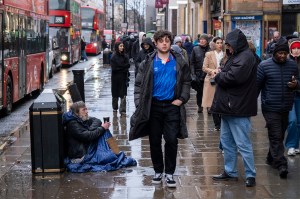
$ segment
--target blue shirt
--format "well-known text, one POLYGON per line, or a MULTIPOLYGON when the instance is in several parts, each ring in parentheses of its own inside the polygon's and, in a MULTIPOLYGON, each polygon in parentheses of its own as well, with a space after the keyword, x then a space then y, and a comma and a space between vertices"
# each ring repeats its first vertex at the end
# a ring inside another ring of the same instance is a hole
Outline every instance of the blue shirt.
POLYGON ((154 77, 153 88, 153 93, 152 95, 155 99, 160 101, 165 100, 173 100, 174 98, 174 90, 176 83, 176 61, 174 57, 170 54, 169 53, 169 57, 166 63, 156 55, 153 64, 154 77))

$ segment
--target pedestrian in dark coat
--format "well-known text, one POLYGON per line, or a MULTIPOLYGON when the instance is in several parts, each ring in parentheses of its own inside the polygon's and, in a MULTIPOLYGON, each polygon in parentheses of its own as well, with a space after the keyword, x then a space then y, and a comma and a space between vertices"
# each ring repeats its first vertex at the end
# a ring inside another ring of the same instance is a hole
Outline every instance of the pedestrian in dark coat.
POLYGON ((154 45, 151 39, 151 38, 147 37, 149 38, 145 38, 143 42, 141 44, 141 48, 142 48, 139 53, 136 59, 135 64, 135 77, 138 71, 138 68, 140 64, 144 59, 145 61, 146 56, 154 51, 154 45))
POLYGON ((187 36, 185 41, 183 45, 183 46, 187 52, 187 54, 190 61, 191 57, 191 56, 194 46, 192 42, 190 37, 188 36, 187 36))
POLYGON ((196 96, 198 108, 198 113, 202 113, 203 109, 202 105, 203 89, 204 81, 206 74, 202 69, 205 56, 206 52, 210 51, 209 50, 208 37, 206 34, 202 34, 200 37, 199 41, 199 45, 194 47, 192 51, 190 62, 191 73, 192 77, 192 81, 197 83, 192 83, 192 85, 197 85, 196 87, 192 87, 196 90, 197 93, 196 96))
POLYGON ((257 74, 257 81, 258 95, 261 91, 261 106, 263 115, 266 121, 266 126, 268 130, 269 144, 269 151, 267 155, 267 163, 279 171, 279 176, 282 178, 286 178, 288 173, 288 163, 286 158, 284 155, 285 150, 283 142, 285 137, 285 132, 288 125, 288 117, 289 113, 292 109, 295 95, 294 90, 297 89, 297 81, 299 74, 298 68, 296 62, 290 59, 288 59, 289 47, 285 39, 282 38, 276 42, 272 58, 265 60, 259 64, 257 74))
POLYGON ((112 71, 111 76, 111 86, 112 98, 112 102, 113 112, 117 112, 119 106, 118 105, 118 101, 120 97, 121 99, 120 107, 119 111, 121 115, 125 115, 126 113, 126 103, 127 89, 128 79, 129 69, 130 65, 128 56, 125 54, 124 45, 122 42, 116 42, 115 45, 115 51, 112 56, 111 59, 111 67, 112 71))
POLYGON ((165 173, 165 180, 168 187, 176 187, 176 183, 173 177, 175 171, 178 146, 178 138, 187 138, 186 116, 184 104, 190 99, 190 83, 191 81, 189 65, 183 60, 182 56, 175 52, 170 50, 172 41, 172 32, 161 30, 154 34, 155 43, 157 50, 151 54, 140 64, 138 73, 135 80, 134 95, 134 101, 137 108, 131 118, 130 122, 131 126, 129 136, 129 140, 137 139, 144 136, 149 135, 151 158, 154 168, 155 174, 152 180, 152 184, 160 184, 164 173, 165 173), (162 136, 165 142, 164 157, 162 150, 162 136))
POLYGON ((215 79, 216 85, 216 89, 211 110, 212 113, 221 115, 221 141, 224 153, 224 172, 219 175, 213 176, 213 180, 217 180, 221 181, 228 180, 238 180, 238 170, 237 166, 238 150, 243 160, 247 187, 252 187, 256 185, 256 172, 252 145, 250 137, 251 129, 251 122, 250 117, 257 115, 257 100, 256 95, 257 91, 255 86, 256 82, 257 61, 253 53, 249 48, 246 37, 241 30, 236 29, 227 34, 225 42, 228 59, 223 68, 211 75, 211 77, 215 79))

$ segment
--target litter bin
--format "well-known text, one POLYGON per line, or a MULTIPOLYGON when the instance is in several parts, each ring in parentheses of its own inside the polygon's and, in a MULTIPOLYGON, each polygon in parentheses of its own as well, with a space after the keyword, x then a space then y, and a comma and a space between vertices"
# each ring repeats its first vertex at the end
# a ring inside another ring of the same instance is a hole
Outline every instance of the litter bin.
POLYGON ((62 172, 65 170, 64 163, 64 140, 62 120, 62 116, 64 108, 65 99, 63 97, 56 94, 50 89, 45 89, 29 108, 30 112, 30 131, 31 149, 32 171, 34 173, 39 173, 62 172))
POLYGON ((112 53, 110 50, 105 50, 103 53, 103 65, 110 65, 110 60, 112 53))

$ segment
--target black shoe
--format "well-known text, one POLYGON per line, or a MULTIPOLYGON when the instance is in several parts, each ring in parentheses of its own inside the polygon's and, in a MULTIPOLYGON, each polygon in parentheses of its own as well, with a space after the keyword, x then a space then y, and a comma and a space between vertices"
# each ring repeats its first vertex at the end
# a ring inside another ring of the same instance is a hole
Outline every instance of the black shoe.
POLYGON ((215 126, 214 131, 220 131, 220 127, 216 127, 215 126))
POLYGON ((246 183, 246 187, 254 187, 256 184, 255 178, 253 177, 248 177, 246 180, 245 185, 246 183))
POLYGON ((218 181, 237 181, 238 179, 238 177, 232 177, 230 176, 224 171, 222 174, 213 176, 212 179, 218 181))
POLYGON ((203 111, 203 107, 199 107, 198 109, 198 113, 202 113, 203 111))
POLYGON ((287 178, 288 171, 286 167, 281 167, 280 166, 279 171, 280 178, 287 178))

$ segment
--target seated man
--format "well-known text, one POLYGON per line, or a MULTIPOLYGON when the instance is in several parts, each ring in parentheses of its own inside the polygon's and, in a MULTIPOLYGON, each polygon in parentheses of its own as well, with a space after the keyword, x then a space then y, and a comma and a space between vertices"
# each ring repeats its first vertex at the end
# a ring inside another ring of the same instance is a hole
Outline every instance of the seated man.
POLYGON ((124 152, 120 151, 117 144, 109 131, 110 122, 103 123, 97 118, 88 116, 88 111, 83 100, 72 104, 70 108, 70 111, 63 114, 63 123, 66 129, 65 141, 66 145, 66 156, 65 163, 68 171, 73 172, 103 171, 110 171, 129 166, 134 166, 138 163, 132 158, 125 156, 124 152))

